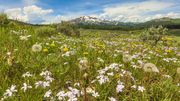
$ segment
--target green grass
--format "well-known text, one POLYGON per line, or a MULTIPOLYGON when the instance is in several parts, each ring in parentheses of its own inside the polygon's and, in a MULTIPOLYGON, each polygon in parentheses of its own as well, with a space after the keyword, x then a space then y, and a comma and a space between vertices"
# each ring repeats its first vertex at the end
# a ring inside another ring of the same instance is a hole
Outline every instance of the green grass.
POLYGON ((0 98, 3 98, 3 95, 11 85, 16 85, 17 92, 13 93, 13 96, 5 99, 5 101, 50 101, 50 98, 44 98, 44 94, 49 90, 53 91, 51 97, 57 100, 57 92, 62 91, 69 92, 68 86, 83 92, 85 88, 90 88, 99 93, 99 97, 92 96, 92 92, 85 95, 82 94, 76 98, 80 101, 88 100, 91 101, 109 101, 109 97, 114 97, 118 101, 156 101, 178 101, 180 98, 180 89, 177 85, 180 81, 180 74, 177 73, 177 68, 180 67, 180 56, 176 55, 180 52, 178 42, 173 41, 176 40, 180 40, 180 36, 167 36, 169 37, 173 37, 173 40, 170 40, 166 46, 160 42, 157 46, 153 46, 145 42, 138 41, 138 36, 141 31, 117 31, 95 30, 81 30, 81 34, 80 38, 67 37, 62 34, 54 34, 50 37, 40 37, 35 32, 35 28, 31 27, 19 27, 18 28, 10 27, 0 28, 0 79, 0 98), (96 80, 99 75, 98 70, 101 70, 114 63, 115 63, 121 66, 117 66, 118 70, 110 69, 106 72, 115 74, 108 77, 110 81, 101 84, 96 80), (47 88, 43 88, 41 87, 35 88, 35 83, 38 81, 46 81, 40 74, 41 72, 46 70, 50 71, 53 75, 49 75, 54 79, 47 88), (156 65, 160 73, 150 73, 144 72, 137 60, 144 62, 145 63, 152 63, 156 65), (32 52, 32 46, 37 43, 42 45, 42 52, 32 52), (123 82, 124 87, 120 93, 115 92, 118 82, 119 81, 123 82), (125 53, 136 58, 134 58, 128 62, 123 61, 123 57, 125 53), (24 92, 21 88, 24 82, 33 87, 24 92), (146 89, 142 92, 137 89, 132 88, 133 85, 142 86, 146 89), (25 72, 30 72, 34 76, 23 78, 22 76, 25 72), (27 41, 23 40, 20 40, 20 36, 24 36, 27 35, 31 35, 27 41), (83 57, 87 58, 87 62, 80 64, 80 61, 83 57), (86 70, 80 70, 80 65, 86 70), (13 29, 18 33, 11 33, 13 29), (162 59, 169 59, 170 62, 165 61, 162 59), (79 86, 74 86, 75 83, 79 83, 79 86), (20 32, 20 30, 28 30, 24 32, 20 32), (6 55, 9 51, 12 55, 6 55), (169 78, 164 76, 169 74, 169 78), (83 74, 89 74, 86 76, 83 74), (138 67, 140 68, 133 68, 138 67))

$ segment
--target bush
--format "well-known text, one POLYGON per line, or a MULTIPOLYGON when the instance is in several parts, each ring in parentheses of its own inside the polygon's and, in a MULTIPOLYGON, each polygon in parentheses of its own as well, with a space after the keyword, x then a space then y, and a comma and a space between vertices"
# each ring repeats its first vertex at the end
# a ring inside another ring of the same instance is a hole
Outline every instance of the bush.
POLYGON ((7 15, 2 13, 1 15, 0 13, 0 25, 5 25, 9 23, 7 15))
POLYGON ((74 24, 67 22, 63 22, 65 21, 61 22, 61 23, 59 26, 58 24, 57 31, 64 34, 68 36, 74 36, 79 37, 80 36, 80 32, 77 27, 77 26, 74 25, 74 24))
POLYGON ((50 36, 56 34, 57 32, 55 28, 47 27, 39 27, 41 28, 37 28, 35 31, 38 36, 50 36))
POLYGON ((167 34, 168 29, 166 28, 161 27, 163 26, 159 26, 156 28, 157 27, 152 27, 145 31, 140 35, 140 40, 144 41, 145 42, 146 41, 154 43, 155 45, 160 41, 161 41, 163 36, 167 34))

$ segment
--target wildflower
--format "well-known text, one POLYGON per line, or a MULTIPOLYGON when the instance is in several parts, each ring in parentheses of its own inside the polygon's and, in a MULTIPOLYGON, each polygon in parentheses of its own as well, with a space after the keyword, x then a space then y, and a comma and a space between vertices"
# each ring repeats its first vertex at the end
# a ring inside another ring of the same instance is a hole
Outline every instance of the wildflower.
POLYGON ((48 52, 48 49, 46 48, 42 50, 44 51, 42 52, 48 52))
POLYGON ((131 61, 132 59, 132 57, 130 55, 126 54, 124 54, 123 57, 123 62, 127 63, 131 61))
POLYGON ((108 82, 109 82, 109 78, 108 77, 103 75, 100 75, 95 78, 97 78, 99 83, 102 84, 108 82))
POLYGON ((66 46, 64 49, 63 47, 63 51, 66 52, 69 50, 66 46))
POLYGON ((55 47, 56 45, 53 43, 50 44, 51 47, 55 47))
POLYGON ((98 94, 99 93, 94 91, 92 94, 93 98, 94 96, 95 98, 101 96, 98 94))
POLYGON ((42 50, 42 46, 39 44, 34 44, 32 47, 32 51, 35 52, 40 52, 42 50))
POLYGON ((62 57, 66 57, 64 56, 69 57, 70 55, 74 55, 75 53, 75 51, 67 51, 66 53, 62 54, 62 57))
POLYGON ((52 92, 53 91, 49 90, 45 93, 44 97, 47 98, 51 97, 52 92))
POLYGON ((50 82, 46 81, 48 82, 41 81, 39 81, 35 83, 35 88, 39 87, 40 86, 44 88, 49 87, 50 86, 50 82))
POLYGON ((117 87, 116 86, 116 91, 117 93, 122 92, 124 87, 123 83, 119 81, 117 87))
POLYGON ((25 78, 26 77, 32 77, 33 75, 28 72, 25 73, 21 76, 25 78))
POLYGON ((180 74, 180 68, 177 68, 177 73, 180 74))
POLYGON ((21 88, 25 93, 28 88, 32 88, 32 86, 29 86, 25 83, 23 83, 23 87, 21 88))
POLYGON ((114 76, 114 73, 112 71, 111 73, 107 73, 108 76, 114 76))
POLYGON ((75 83, 74 86, 80 86, 80 83, 75 83))
POLYGON ((107 98, 111 101, 118 101, 113 97, 109 97, 107 98))
POLYGON ((12 85, 9 89, 8 88, 4 94, 3 93, 4 98, 5 100, 5 98, 13 96, 13 93, 17 92, 16 87, 16 85, 12 85))
POLYGON ((51 72, 46 70, 47 71, 42 71, 40 74, 40 76, 50 76, 52 73, 51 72))
POLYGON ((146 89, 142 86, 138 86, 138 91, 144 92, 143 91, 146 89))
POLYGON ((26 35, 28 36, 20 36, 20 40, 27 41, 30 36, 31 38, 31 35, 26 35))
POLYGON ((83 58, 85 59, 81 59, 79 62, 79 66, 80 70, 86 70, 88 67, 88 62, 87 58, 83 58))
POLYGON ((169 75, 161 75, 166 78, 171 78, 171 76, 169 75))
POLYGON ((130 87, 136 89, 137 87, 138 86, 134 85, 130 87))
POLYGON ((66 96, 68 95, 63 91, 61 91, 59 92, 55 95, 59 98, 57 99, 61 101, 62 99, 64 101, 66 96))
POLYGON ((159 70, 158 69, 154 64, 150 63, 146 63, 143 68, 145 72, 155 72, 159 73, 159 70))

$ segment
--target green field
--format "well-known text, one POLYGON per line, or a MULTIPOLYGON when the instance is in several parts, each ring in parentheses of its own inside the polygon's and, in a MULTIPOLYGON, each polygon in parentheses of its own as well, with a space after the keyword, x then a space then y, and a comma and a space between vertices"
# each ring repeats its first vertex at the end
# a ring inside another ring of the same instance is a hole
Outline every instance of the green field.
POLYGON ((179 30, 170 30, 168 35, 166 35, 166 44, 159 42, 156 46, 139 40, 140 33, 145 30, 124 31, 118 30, 93 30, 81 29, 80 37, 70 37, 60 33, 57 33, 50 36, 40 36, 34 31, 40 27, 30 27, 20 26, 18 27, 0 27, 0 99, 7 101, 54 101, 58 100, 69 101, 115 101, 115 99, 118 101, 178 101, 180 97, 180 35, 179 30))

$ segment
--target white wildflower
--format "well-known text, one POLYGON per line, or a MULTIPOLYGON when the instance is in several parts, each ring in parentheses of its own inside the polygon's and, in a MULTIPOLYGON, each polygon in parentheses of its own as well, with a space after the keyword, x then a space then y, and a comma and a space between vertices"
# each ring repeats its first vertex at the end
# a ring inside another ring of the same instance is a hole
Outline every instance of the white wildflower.
POLYGON ((23 87, 20 89, 23 90, 25 92, 27 91, 25 90, 32 88, 32 86, 28 85, 25 83, 23 83, 23 87))
POLYGON ((113 97, 112 97, 107 98, 111 101, 118 101, 113 97))
POLYGON ((138 86, 134 85, 130 87, 136 89, 137 87, 138 86))
POLYGON ((94 91, 92 94, 93 98, 94 96, 95 98, 100 96, 99 93, 94 91))
POLYGON ((108 77, 103 75, 100 75, 95 78, 97 78, 99 83, 102 84, 108 82, 109 82, 109 78, 108 77))
POLYGON ((45 88, 50 86, 50 82, 43 81, 39 81, 35 83, 35 88, 36 88, 40 86, 44 88, 45 88))
POLYGON ((122 82, 119 81, 117 87, 116 86, 116 91, 117 93, 122 92, 124 87, 125 87, 122 82))
POLYGON ((144 92, 145 88, 142 86, 138 86, 138 91, 144 92))
POLYGON ((51 97, 52 92, 53 91, 49 90, 45 93, 44 97, 47 98, 51 97))
POLYGON ((20 36, 20 40, 27 41, 30 36, 31 38, 31 35, 26 35, 24 36, 20 36))
POLYGON ((3 95, 4 97, 1 99, 3 100, 8 97, 14 96, 13 95, 13 93, 17 92, 16 87, 16 85, 13 85, 8 89, 6 91, 3 95))
POLYGON ((32 77, 33 75, 29 73, 31 72, 27 72, 25 73, 21 76, 25 78, 26 77, 32 77))
POLYGON ((58 101, 59 100, 62 101, 60 100, 65 100, 65 97, 68 95, 63 91, 58 92, 56 95, 58 97, 58 101))

